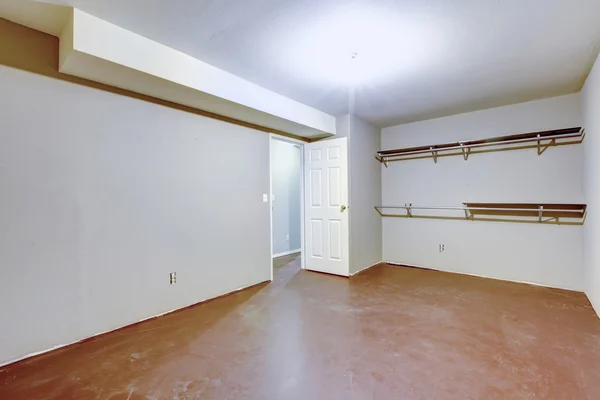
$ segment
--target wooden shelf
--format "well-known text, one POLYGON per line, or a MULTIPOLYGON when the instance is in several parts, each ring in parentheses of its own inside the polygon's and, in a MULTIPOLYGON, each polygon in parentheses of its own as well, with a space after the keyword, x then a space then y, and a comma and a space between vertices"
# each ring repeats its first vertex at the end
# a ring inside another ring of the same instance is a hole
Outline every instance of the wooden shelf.
POLYGON ((481 215, 496 216, 536 217, 549 218, 575 218, 582 217, 585 213, 586 209, 586 205, 582 204, 552 204, 548 203, 542 204, 520 203, 462 203, 473 216, 481 215))
POLYGON ((457 142, 378 151, 376 158, 387 167, 388 162, 427 158, 433 158, 436 163, 439 157, 456 156, 462 155, 465 161, 472 154, 490 152, 537 148, 538 155, 542 155, 550 146, 561 146, 581 143, 585 136, 584 128, 579 127, 519 134, 476 140, 462 141, 457 142))
POLYGON ((587 206, 583 204, 528 203, 475 203, 467 202, 459 206, 421 206, 410 204, 395 206, 376 206, 375 208, 380 215, 384 217, 462 220, 483 221, 506 222, 545 223, 564 225, 583 225, 586 216, 587 206), (444 211, 452 213, 462 212, 465 216, 447 215, 438 215, 444 211), (420 214, 424 210, 435 211, 436 215, 420 214))

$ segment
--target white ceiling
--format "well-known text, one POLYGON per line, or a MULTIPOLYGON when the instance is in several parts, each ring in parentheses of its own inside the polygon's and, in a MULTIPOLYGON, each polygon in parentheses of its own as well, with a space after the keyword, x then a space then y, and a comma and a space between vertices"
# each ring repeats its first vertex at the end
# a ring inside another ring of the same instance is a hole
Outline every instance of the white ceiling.
POLYGON ((341 115, 351 112, 380 126, 387 126, 531 100, 579 91, 600 48, 600 0, 240 0, 49 0, 53 3, 73 6, 98 17, 195 57, 250 81, 333 115, 341 115))

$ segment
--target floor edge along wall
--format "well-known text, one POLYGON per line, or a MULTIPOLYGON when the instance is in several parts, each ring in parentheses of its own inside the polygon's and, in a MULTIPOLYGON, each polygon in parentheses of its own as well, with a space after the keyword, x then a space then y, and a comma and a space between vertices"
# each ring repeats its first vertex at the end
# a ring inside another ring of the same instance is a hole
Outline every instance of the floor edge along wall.
POLYGON ((238 292, 256 287, 270 283, 270 281, 264 281, 234 290, 211 298, 202 300, 193 304, 180 308, 172 310, 145 318, 136 322, 118 327, 110 330, 98 333, 70 343, 58 345, 51 348, 32 353, 17 359, 0 364, 0 368, 6 367, 18 363, 28 361, 31 359, 42 356, 48 353, 65 348, 97 339, 101 337, 118 331, 132 327, 148 321, 172 314, 184 311, 191 308, 219 299, 232 295, 238 292))
POLYGON ((478 278, 495 280, 505 282, 528 285, 547 288, 559 290, 563 290, 573 292, 586 294, 583 290, 578 290, 563 288, 531 282, 523 281, 511 280, 493 277, 461 272, 448 271, 419 265, 415 265, 401 262, 383 261, 383 263, 393 266, 397 267, 414 268, 445 273, 461 275, 474 277, 478 278))

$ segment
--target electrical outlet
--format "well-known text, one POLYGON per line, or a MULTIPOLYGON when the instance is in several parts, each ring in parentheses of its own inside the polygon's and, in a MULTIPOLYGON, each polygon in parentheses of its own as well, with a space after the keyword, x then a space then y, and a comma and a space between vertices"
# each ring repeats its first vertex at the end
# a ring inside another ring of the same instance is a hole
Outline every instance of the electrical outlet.
POLYGON ((439 252, 441 253, 445 252, 445 246, 444 244, 440 244, 439 247, 439 252))
POLYGON ((171 274, 170 272, 170 284, 172 285, 176 283, 176 272, 172 272, 171 274))
POLYGON ((289 241, 289 234, 286 234, 286 241, 289 241))
POLYGON ((264 203, 267 203, 268 201, 268 194, 263 194, 262 197, 264 203))

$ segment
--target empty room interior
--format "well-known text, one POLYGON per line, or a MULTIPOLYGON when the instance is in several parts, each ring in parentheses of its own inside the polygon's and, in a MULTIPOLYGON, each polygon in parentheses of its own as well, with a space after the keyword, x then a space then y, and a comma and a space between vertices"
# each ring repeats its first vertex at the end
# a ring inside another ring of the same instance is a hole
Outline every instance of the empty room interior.
POLYGON ((379 399, 538 399, 561 400, 600 400, 600 0, 523 0, 174 0, 0 0, 0 387, 0 400, 379 399))

